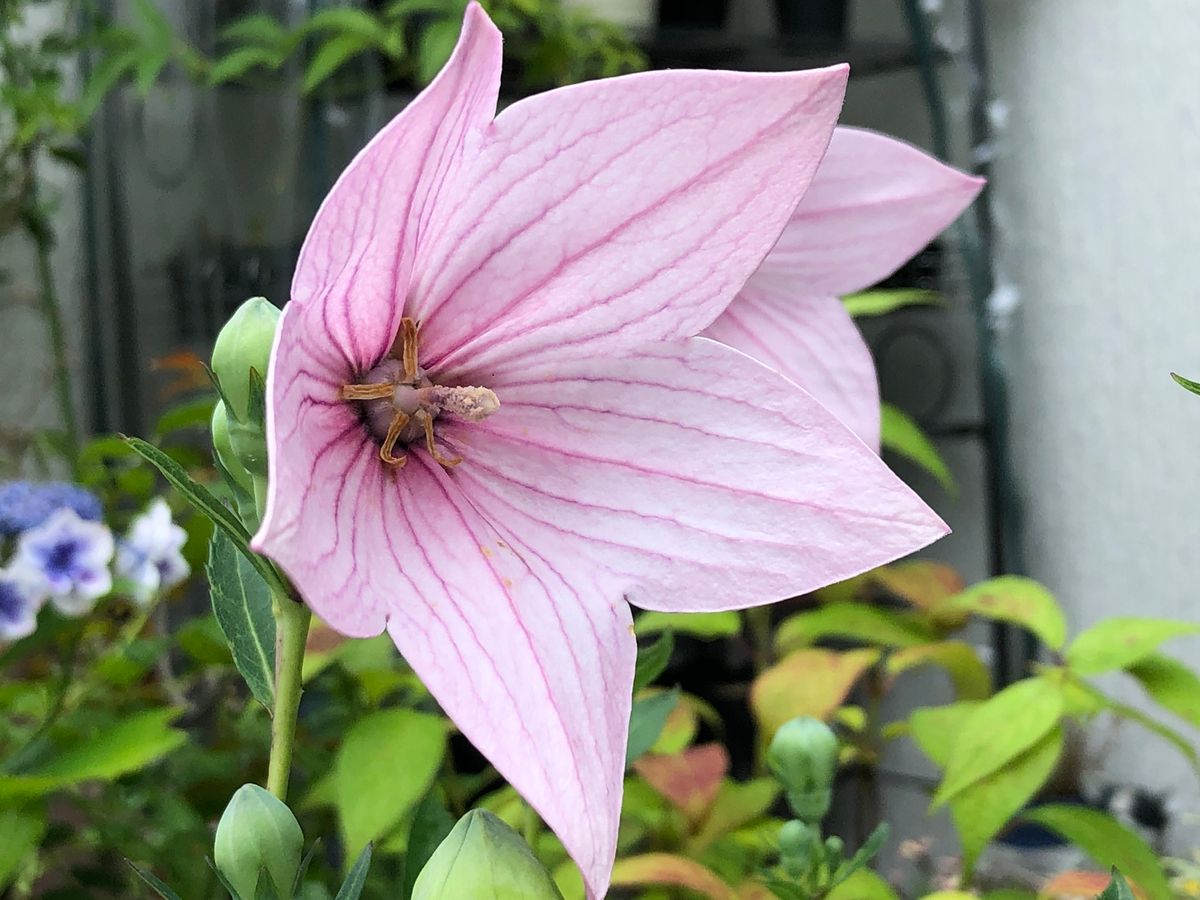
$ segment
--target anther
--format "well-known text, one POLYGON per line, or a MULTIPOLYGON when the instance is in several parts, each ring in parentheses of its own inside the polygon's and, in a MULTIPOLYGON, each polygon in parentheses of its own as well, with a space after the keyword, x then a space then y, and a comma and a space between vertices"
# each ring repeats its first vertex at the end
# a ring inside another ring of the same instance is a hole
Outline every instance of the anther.
POLYGON ((416 383, 418 376, 418 327, 413 319, 409 317, 403 317, 401 321, 401 345, 402 352, 401 359, 403 367, 405 383, 416 383))
POLYGON ((386 464, 399 468, 406 464, 407 459, 405 453, 397 456, 392 453, 404 428, 408 423, 410 418, 405 412, 397 411, 390 423, 386 434, 379 451, 379 458, 386 464))
POLYGON ((347 400, 372 400, 388 398, 393 394, 395 387, 388 383, 374 383, 372 384, 351 384, 343 385, 341 389, 341 398, 347 400))
POLYGON ((434 438, 433 417, 426 411, 422 409, 416 414, 423 428, 427 450, 436 462, 446 468, 453 468, 462 462, 462 457, 449 458, 445 456, 437 449, 434 438))

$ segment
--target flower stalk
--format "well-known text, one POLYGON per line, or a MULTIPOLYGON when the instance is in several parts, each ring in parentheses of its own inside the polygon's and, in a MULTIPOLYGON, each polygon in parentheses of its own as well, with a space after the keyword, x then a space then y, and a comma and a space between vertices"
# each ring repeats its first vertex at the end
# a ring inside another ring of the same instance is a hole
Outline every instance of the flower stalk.
POLYGON ((267 783, 268 790, 282 801, 286 801, 294 748, 298 709, 302 692, 302 667, 311 614, 307 606, 287 596, 275 595, 273 607, 277 630, 275 702, 267 783))

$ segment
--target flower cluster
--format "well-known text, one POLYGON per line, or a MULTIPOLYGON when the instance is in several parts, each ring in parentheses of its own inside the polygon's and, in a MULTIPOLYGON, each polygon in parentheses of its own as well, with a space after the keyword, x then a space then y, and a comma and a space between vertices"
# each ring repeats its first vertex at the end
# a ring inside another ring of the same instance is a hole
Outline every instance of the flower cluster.
POLYGON ((180 552, 187 537, 183 529, 173 523, 168 505, 158 498, 133 521, 125 537, 116 541, 111 530, 102 520, 102 508, 98 497, 76 484, 16 481, 0 484, 0 539, 11 545, 10 559, 0 570, 0 640, 17 640, 34 632, 39 611, 48 602, 63 616, 78 617, 89 613, 100 599, 114 590, 114 582, 136 602, 143 605, 185 579, 191 570, 180 552))

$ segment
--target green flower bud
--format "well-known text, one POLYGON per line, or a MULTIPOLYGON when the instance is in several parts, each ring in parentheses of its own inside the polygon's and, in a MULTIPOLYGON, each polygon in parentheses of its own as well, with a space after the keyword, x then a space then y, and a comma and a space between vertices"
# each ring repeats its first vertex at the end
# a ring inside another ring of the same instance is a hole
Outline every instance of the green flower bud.
POLYGON ((800 877, 811 868, 815 852, 820 842, 820 834, 817 828, 797 820, 791 820, 781 826, 778 836, 781 862, 786 872, 793 877, 800 877))
POLYGON ((451 832, 435 851, 420 873, 414 886, 411 900, 458 900, 487 897, 491 900, 562 900, 562 896, 550 876, 519 835, 492 813, 481 810, 473 810, 462 817, 451 832))
POLYGON ((832 730, 821 721, 807 717, 799 717, 784 724, 777 732, 768 748, 767 759, 772 771, 784 787, 789 803, 798 819, 810 823, 818 823, 828 811, 831 802, 832 786, 838 758, 838 741, 832 730))
POLYGON ((301 865, 304 839, 300 826, 289 808, 272 794, 257 785, 247 784, 237 790, 222 815, 217 828, 214 843, 214 860, 217 868, 242 900, 252 900, 256 897, 260 876, 269 878, 279 898, 291 898, 293 885, 301 865))
POLYGON ((235 453, 231 440, 228 415, 223 401, 218 401, 214 409, 211 425, 211 430, 214 450, 218 459, 231 476, 248 492, 253 492, 253 483, 250 475, 246 470, 235 453))
POLYGON ((249 420, 250 372, 254 368, 265 380, 267 373, 271 350, 281 311, 263 297, 248 299, 240 306, 219 333, 213 349, 211 365, 220 382, 223 393, 230 404, 231 423, 249 420))

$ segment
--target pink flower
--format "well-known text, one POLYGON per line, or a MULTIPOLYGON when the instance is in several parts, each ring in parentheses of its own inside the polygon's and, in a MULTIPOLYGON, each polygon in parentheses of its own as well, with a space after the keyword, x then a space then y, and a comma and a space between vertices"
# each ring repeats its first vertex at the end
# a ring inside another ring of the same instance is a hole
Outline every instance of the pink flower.
POLYGON ((905 143, 871 132, 842 127, 835 130, 829 150, 778 243, 722 316, 704 334, 738 349, 771 366, 810 392, 872 447, 878 448, 880 440, 880 401, 874 366, 868 348, 839 298, 866 289, 895 271, 960 215, 982 188, 983 180, 956 171, 905 143))
POLYGON ((629 604, 668 610, 727 609, 776 601, 876 566, 939 538, 947 529, 858 439, 804 391, 741 353, 696 335, 722 312, 777 240, 825 151, 844 92, 846 68, 773 75, 664 71, 585 84, 531 97, 496 115, 501 37, 477 4, 470 5, 457 51, 435 82, 375 138, 342 176, 313 222, 276 338, 269 377, 270 495, 255 546, 278 562, 316 613, 348 636, 387 632, 447 713, 559 835, 596 897, 604 894, 614 856, 635 652, 629 604))

